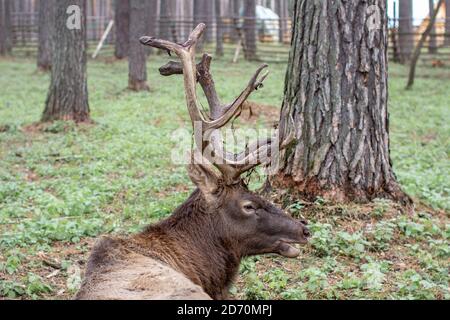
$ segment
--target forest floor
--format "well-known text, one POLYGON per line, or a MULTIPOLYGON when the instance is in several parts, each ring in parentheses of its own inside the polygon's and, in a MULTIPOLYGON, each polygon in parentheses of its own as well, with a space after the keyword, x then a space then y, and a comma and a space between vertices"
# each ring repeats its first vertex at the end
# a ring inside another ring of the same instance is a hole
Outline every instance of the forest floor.
MULTIPOLYGON (((170 214, 174 208, 185 200, 193 187, 187 176, 185 166, 172 164, 170 153, 177 144, 176 129, 189 126, 181 77, 160 77, 156 69, 168 59, 151 56, 148 67, 151 92, 135 93, 127 91, 127 62, 89 61, 88 71, 90 107, 95 124, 77 126, 72 123, 56 122, 41 126, 34 125, 43 110, 50 75, 35 72, 35 61, 27 59, 0 59, 0 298, 41 299, 69 299, 78 288, 89 251, 98 236, 104 233, 132 233, 170 214)), ((404 66, 390 65, 389 98, 391 147, 394 169, 402 186, 416 201, 415 213, 407 213, 390 201, 379 199, 368 205, 332 205, 320 198, 311 203, 296 199, 282 205, 294 216, 303 216, 309 220, 313 234, 310 244, 302 247, 302 254, 294 260, 273 255, 248 258, 243 261, 237 281, 231 292, 233 297, 245 299, 398 299, 449 299, 450 231, 450 110, 449 106, 450 70, 419 67, 417 80, 413 91, 404 91, 407 71, 404 66)), ((251 96, 253 116, 249 119, 245 112, 237 126, 266 126, 276 120, 282 97, 285 65, 273 64, 263 89, 251 96)), ((213 62, 213 71, 219 92, 224 101, 231 101, 246 84, 257 64, 243 62, 235 65, 223 60, 213 62)), ((255 175, 252 185, 256 188, 260 182, 255 175)))

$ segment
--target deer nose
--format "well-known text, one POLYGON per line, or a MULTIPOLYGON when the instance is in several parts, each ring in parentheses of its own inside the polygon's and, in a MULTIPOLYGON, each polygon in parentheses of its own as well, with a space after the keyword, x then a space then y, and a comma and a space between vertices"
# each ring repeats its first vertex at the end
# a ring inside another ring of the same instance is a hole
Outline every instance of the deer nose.
POLYGON ((303 228, 303 234, 305 237, 309 237, 311 234, 308 228, 304 227, 303 228))

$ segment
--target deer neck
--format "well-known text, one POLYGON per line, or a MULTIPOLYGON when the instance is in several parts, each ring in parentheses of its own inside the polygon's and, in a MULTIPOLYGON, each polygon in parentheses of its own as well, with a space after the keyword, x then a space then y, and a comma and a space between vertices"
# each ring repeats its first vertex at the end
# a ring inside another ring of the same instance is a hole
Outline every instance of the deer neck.
POLYGON ((154 255, 185 275, 195 283, 199 285, 213 298, 223 298, 226 291, 231 284, 238 270, 242 255, 234 240, 227 238, 224 227, 219 219, 207 209, 198 189, 168 218, 157 224, 147 228, 142 234, 146 238, 147 245, 154 255))

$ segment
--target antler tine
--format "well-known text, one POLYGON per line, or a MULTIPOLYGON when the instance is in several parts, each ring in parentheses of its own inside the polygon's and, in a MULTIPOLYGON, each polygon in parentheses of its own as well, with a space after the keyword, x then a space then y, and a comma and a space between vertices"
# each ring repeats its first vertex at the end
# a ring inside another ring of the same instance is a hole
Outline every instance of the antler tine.
POLYGON ((269 72, 261 73, 269 66, 265 64, 261 65, 255 72, 244 89, 230 105, 222 105, 218 97, 210 70, 211 56, 204 54, 200 63, 195 64, 195 53, 196 45, 206 26, 201 22, 191 33, 187 41, 181 44, 145 36, 140 39, 141 43, 157 48, 173 52, 180 58, 180 62, 170 61, 159 70, 162 75, 183 74, 187 105, 192 124, 196 122, 201 122, 201 131, 195 133, 195 143, 198 149, 202 154, 206 154, 205 159, 219 169, 226 184, 233 184, 239 182, 240 175, 258 165, 268 163, 272 154, 272 148, 278 140, 278 130, 272 137, 257 141, 241 152, 237 154, 226 152, 223 147, 223 140, 219 129, 224 126, 241 112, 243 104, 252 92, 261 87, 269 72), (196 94, 196 81, 200 83, 207 99, 210 110, 210 119, 204 119, 196 94))

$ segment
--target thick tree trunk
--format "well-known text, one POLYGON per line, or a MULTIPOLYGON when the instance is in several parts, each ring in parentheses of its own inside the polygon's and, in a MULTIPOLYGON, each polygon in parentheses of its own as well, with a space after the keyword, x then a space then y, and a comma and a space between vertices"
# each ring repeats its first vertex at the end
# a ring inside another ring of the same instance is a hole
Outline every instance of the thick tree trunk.
POLYGON ((222 35, 223 29, 221 13, 221 1, 219 0, 215 0, 215 5, 216 25, 216 55, 219 56, 223 56, 223 33, 222 35))
MULTIPOLYGON (((430 54, 434 54, 437 53, 437 43, 436 32, 435 23, 433 23, 432 26, 429 37, 429 41, 428 46, 429 44, 428 50, 430 54)), ((434 14, 434 0, 429 0, 429 15, 431 21, 431 18, 434 14)))
POLYGON ((233 24, 233 28, 232 37, 234 42, 236 42, 240 40, 240 32, 238 32, 239 20, 239 12, 241 4, 241 1, 239 0, 230 0, 232 4, 232 10, 233 24))
POLYGON ((287 71, 280 125, 282 136, 294 131, 297 142, 285 151, 280 160, 280 171, 272 179, 275 186, 291 188, 310 200, 318 196, 334 201, 367 201, 377 197, 389 197, 409 204, 411 199, 401 191, 392 169, 389 151, 389 135, 387 101, 387 27, 386 2, 374 0, 355 0, 346 2, 299 0, 295 3, 293 39, 287 71))
POLYGON ((84 122, 89 121, 89 111, 86 66, 86 0, 58 0, 54 6, 55 19, 53 29, 59 31, 53 33, 51 82, 44 112, 42 117, 42 121, 64 120, 72 120, 78 122, 84 122), (66 13, 66 10, 73 5, 80 7, 80 12, 75 11, 70 14, 66 13), (75 22, 69 29, 68 25, 69 21, 75 22), (80 21, 79 28, 76 27, 76 21, 80 21))
POLYGON ((400 54, 402 62, 405 62, 410 59, 414 47, 414 43, 413 16, 413 7, 412 0, 399 0, 399 25, 398 29, 399 37, 399 42, 400 54))
POLYGON ((11 22, 12 4, 12 0, 0 0, 0 56, 10 54, 12 50, 12 35, 11 22))
POLYGON ((146 31, 146 0, 130 0, 130 33, 129 56, 129 89, 136 91, 149 90, 149 87, 147 83, 146 54, 144 46, 140 43, 139 38, 145 35, 146 31))
POLYGON ((122 59, 128 56, 129 45, 130 39, 129 33, 130 23, 130 0, 115 0, 115 57, 118 59, 122 59))
POLYGON ((256 0, 245 0, 244 3, 244 12, 243 10, 244 21, 243 25, 245 42, 245 58, 248 60, 257 60, 256 49, 256 0))
POLYGON ((54 17, 53 9, 52 0, 39 0, 39 12, 38 51, 37 66, 39 70, 46 72, 51 69, 51 58, 52 46, 51 42, 53 21, 54 17))

